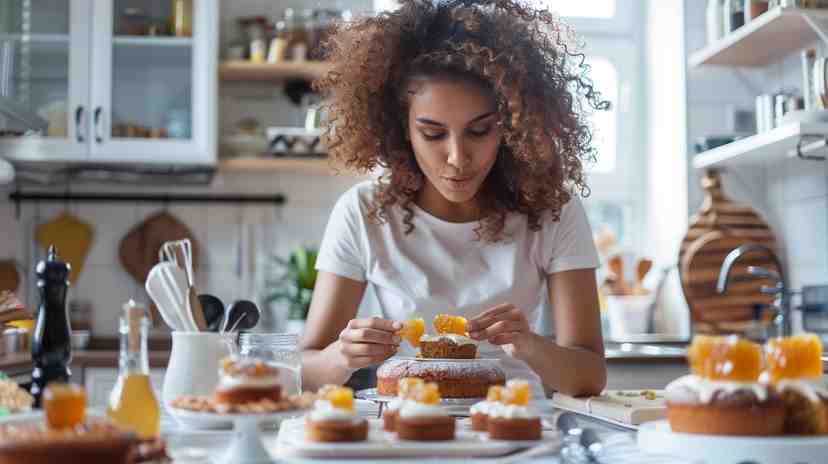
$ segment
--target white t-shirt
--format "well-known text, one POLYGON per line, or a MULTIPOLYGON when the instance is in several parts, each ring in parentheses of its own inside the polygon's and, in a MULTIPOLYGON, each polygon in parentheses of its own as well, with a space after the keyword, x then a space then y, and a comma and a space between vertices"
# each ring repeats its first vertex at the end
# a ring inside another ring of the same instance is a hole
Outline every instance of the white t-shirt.
MULTIPOLYGON (((505 229, 509 239, 495 243, 476 240, 475 229, 479 223, 453 223, 442 220, 413 205, 412 233, 405 235, 404 212, 398 205, 389 210, 387 223, 375 224, 366 217, 375 187, 371 180, 355 186, 341 196, 331 214, 316 262, 316 269, 366 283, 370 297, 363 299, 359 314, 375 314, 398 322, 421 316, 427 321, 427 333, 434 333, 430 321, 441 312, 470 318, 498 304, 510 303, 525 311, 529 321, 537 331, 549 274, 575 269, 596 268, 599 262, 588 221, 580 201, 576 196, 562 208, 559 221, 543 220, 541 230, 530 231, 527 216, 515 213, 507 217, 505 229)), ((534 382, 535 398, 543 398, 543 392, 538 376, 524 363, 508 356, 500 347, 481 342, 478 349, 480 358, 499 357, 508 378, 521 377, 534 382)), ((414 350, 403 341, 399 355, 414 355, 414 350)))

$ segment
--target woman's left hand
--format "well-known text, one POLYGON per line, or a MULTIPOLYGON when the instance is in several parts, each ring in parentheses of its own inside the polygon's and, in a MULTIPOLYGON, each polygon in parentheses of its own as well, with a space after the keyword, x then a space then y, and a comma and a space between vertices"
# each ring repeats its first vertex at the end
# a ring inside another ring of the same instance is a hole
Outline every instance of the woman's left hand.
POLYGON ((510 356, 521 358, 534 340, 536 335, 530 328, 529 322, 522 310, 509 303, 496 306, 467 321, 467 330, 471 338, 479 341, 486 340, 495 345, 500 345, 510 356))

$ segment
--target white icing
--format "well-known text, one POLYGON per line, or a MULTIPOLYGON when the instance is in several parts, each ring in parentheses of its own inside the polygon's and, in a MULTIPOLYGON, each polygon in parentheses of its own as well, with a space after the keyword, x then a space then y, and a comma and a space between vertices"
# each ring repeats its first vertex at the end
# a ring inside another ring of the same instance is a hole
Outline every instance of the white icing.
POLYGON ((399 417, 403 418, 426 417, 443 417, 448 416, 447 412, 440 406, 421 403, 414 401, 405 401, 399 411, 399 417))
POLYGON ((520 418, 525 419, 539 417, 526 406, 512 405, 506 405, 498 403, 495 403, 490 409, 488 414, 490 418, 498 418, 511 419, 520 418))
POLYGON ((340 421, 353 420, 357 418, 354 411, 335 407, 328 400, 315 400, 313 409, 309 414, 309 418, 313 421, 340 421))
POLYGON ((740 391, 749 391, 753 393, 760 403, 768 398, 768 390, 766 386, 757 382, 716 381, 707 379, 694 375, 686 375, 673 381, 665 387, 666 396, 669 401, 676 402, 694 402, 696 400, 704 404, 710 403, 717 392, 722 392, 728 395, 740 391), (686 392, 693 392, 693 398, 688 397, 686 392))
POLYGON ((821 398, 828 399, 828 389, 819 378, 805 378, 803 379, 784 379, 776 382, 775 387, 781 392, 787 390, 793 390, 815 403, 820 402, 821 398))
POLYGON ((407 400, 400 398, 395 398, 388 403, 386 407, 388 410, 395 411, 399 410, 401 407, 407 400))
POLYGON ((220 379, 217 388, 221 390, 226 390, 236 388, 267 388, 279 385, 279 380, 278 375, 262 376, 233 376, 227 375, 220 371, 220 379))
POLYGON ((462 335, 454 334, 442 334, 438 335, 423 335, 420 339, 421 342, 435 342, 443 340, 448 340, 452 342, 457 345, 477 345, 477 342, 468 337, 462 335))
POLYGON ((491 401, 481 401, 471 406, 470 411, 471 414, 478 414, 489 415, 492 408, 499 404, 499 403, 491 401))

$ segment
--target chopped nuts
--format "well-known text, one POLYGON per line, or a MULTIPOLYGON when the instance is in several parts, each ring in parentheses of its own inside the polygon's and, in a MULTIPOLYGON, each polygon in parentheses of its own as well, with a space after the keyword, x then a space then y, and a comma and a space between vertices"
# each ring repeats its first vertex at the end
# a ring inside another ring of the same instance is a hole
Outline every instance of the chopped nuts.
POLYGON ((184 395, 172 401, 172 406, 178 409, 182 409, 199 412, 206 412, 223 414, 242 413, 240 414, 259 413, 270 413, 304 409, 309 408, 316 399, 317 395, 307 392, 300 395, 294 395, 284 398, 277 402, 269 399, 263 399, 258 401, 241 404, 224 404, 216 403, 211 397, 201 396, 184 395))

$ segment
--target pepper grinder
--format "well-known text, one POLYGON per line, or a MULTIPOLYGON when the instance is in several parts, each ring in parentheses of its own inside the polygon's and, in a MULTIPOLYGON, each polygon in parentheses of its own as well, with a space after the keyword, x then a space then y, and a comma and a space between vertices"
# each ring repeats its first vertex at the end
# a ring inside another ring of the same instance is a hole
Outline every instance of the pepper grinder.
POLYGON ((37 283, 40 299, 37 321, 32 342, 32 358, 34 365, 32 376, 31 394, 35 397, 35 407, 41 407, 41 396, 48 383, 55 381, 68 382, 71 376, 69 365, 71 358, 71 333, 66 304, 66 296, 69 283, 67 279, 71 269, 69 264, 59 261, 55 246, 51 245, 48 250, 47 259, 38 263, 35 270, 38 278, 37 283))

